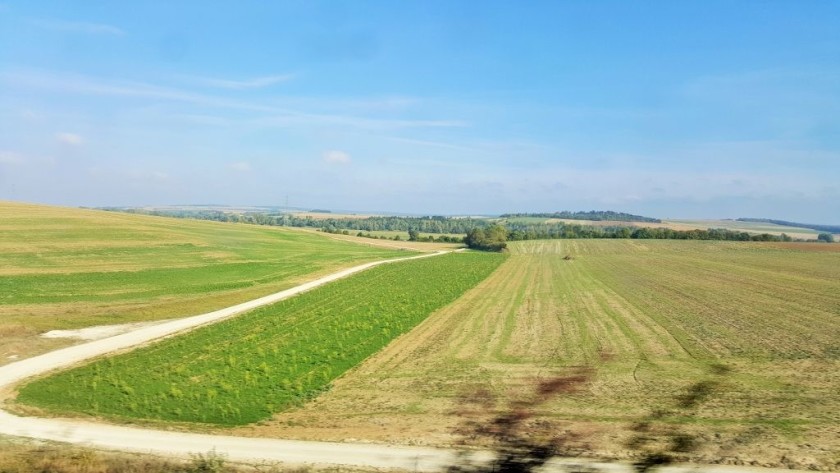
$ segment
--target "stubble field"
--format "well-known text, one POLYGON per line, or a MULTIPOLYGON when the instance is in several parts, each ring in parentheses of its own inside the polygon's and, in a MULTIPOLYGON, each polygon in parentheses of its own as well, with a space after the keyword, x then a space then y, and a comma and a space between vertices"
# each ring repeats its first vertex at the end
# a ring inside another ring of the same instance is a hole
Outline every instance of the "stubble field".
POLYGON ((536 380, 566 374, 581 365, 593 366, 597 374, 583 392, 554 400, 541 414, 569 429, 590 434, 592 453, 620 458, 632 454, 625 446, 631 424, 658 409, 668 408, 690 384, 708 378, 710 367, 723 364, 733 371, 723 379, 722 389, 691 416, 671 416, 665 422, 695 435, 704 446, 695 456, 700 461, 725 461, 761 465, 836 468, 840 446, 840 245, 764 244, 723 242, 569 240, 522 242, 510 245, 512 255, 488 279, 337 381, 331 390, 303 407, 275 416, 272 422, 237 430, 239 434, 331 440, 363 439, 398 443, 453 444, 462 439, 453 433, 463 419, 453 413, 460 410, 462 396, 484 388, 502 400, 499 407, 530 392, 536 380))

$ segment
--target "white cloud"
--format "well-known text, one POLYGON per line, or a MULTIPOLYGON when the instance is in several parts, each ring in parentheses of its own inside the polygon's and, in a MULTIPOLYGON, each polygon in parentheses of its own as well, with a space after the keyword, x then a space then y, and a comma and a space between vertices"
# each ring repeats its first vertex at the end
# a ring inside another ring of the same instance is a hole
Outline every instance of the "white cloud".
POLYGON ((229 164, 229 168, 234 171, 241 172, 248 172, 252 170, 250 163, 246 162, 236 162, 229 164))
POLYGON ((121 36, 126 34, 125 31, 115 26, 104 24, 84 22, 80 22, 50 19, 36 19, 31 21, 32 24, 40 28, 53 31, 99 35, 106 35, 121 36))
POLYGON ((186 78, 201 85, 238 90, 248 89, 263 88, 291 80, 295 76, 292 74, 284 74, 278 75, 266 76, 242 80, 236 80, 202 77, 188 77, 186 78))
POLYGON ((350 155, 345 152, 336 150, 331 150, 323 153, 323 159, 326 163, 333 164, 348 164, 352 161, 350 155))
POLYGON ((66 132, 60 132, 55 135, 56 139, 61 143, 66 145, 75 146, 81 146, 84 142, 83 138, 77 134, 66 132))

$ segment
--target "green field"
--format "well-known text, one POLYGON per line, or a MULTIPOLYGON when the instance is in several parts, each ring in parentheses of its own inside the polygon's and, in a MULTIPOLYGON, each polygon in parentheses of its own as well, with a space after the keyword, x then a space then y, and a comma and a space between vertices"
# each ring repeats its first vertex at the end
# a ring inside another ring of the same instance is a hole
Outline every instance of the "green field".
POLYGON ((97 211, 0 202, 0 364, 7 362, 10 356, 26 356, 52 347, 58 341, 37 339, 37 333, 53 329, 67 329, 98 325, 182 317, 228 306, 287 288, 339 268, 374 260, 406 255, 404 252, 338 241, 319 234, 265 227, 152 217, 97 211))
POLYGON ((318 394, 334 379, 418 324, 431 313, 454 300, 486 277, 504 260, 499 254, 462 253, 384 265, 296 297, 131 353, 106 359, 29 384, 20 389, 19 402, 56 410, 115 416, 234 425, 256 422, 270 417, 273 413, 318 394))
POLYGON ((311 403, 279 415, 272 422, 248 430, 248 434, 338 441, 353 438, 414 444, 452 444, 455 429, 463 419, 456 415, 462 394, 485 388, 500 400, 499 407, 530 392, 536 380, 566 374, 583 364, 595 368, 595 378, 581 393, 560 397, 545 407, 543 417, 562 423, 563 428, 588 433, 593 455, 624 457, 629 451, 623 444, 633 423, 656 410, 670 408, 689 385, 708 378, 710 367, 721 363, 732 369, 720 392, 691 416, 671 416, 661 421, 698 434, 704 446, 695 458, 701 462, 727 457, 783 466, 782 457, 804 469, 813 463, 825 467, 840 460, 840 344, 840 245, 781 243, 609 240, 559 240, 510 243, 511 255, 490 277, 335 383, 334 388, 311 403))

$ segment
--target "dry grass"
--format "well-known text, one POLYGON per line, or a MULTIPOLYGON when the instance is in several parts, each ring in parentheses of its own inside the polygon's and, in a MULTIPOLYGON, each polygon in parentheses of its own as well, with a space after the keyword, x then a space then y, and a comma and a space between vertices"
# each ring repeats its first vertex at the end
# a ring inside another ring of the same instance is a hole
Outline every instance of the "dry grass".
POLYGON ((549 405, 543 414, 574 429, 592 431, 594 454, 622 458, 631 454, 624 446, 632 422, 669 403, 687 386, 702 378, 711 364, 724 363, 734 369, 721 395, 702 407, 696 416, 667 420, 706 441, 706 447, 696 454, 695 460, 808 468, 837 468, 840 457, 840 365, 838 311, 840 304, 840 253, 813 252, 809 245, 788 248, 772 244, 664 241, 565 241, 522 242, 510 246, 514 255, 484 282, 333 384, 332 390, 299 409, 278 415, 270 422, 236 431, 243 434, 330 440, 363 439, 398 443, 447 445, 457 441, 452 433, 458 422, 458 400, 463 392, 483 386, 503 398, 513 399, 530 389, 536 379, 563 375, 583 364, 595 366, 597 377, 586 392, 565 397, 549 405))
POLYGON ((0 436, 0 472, 7 473, 282 473, 391 473, 395 470, 350 467, 301 465, 286 465, 279 463, 251 464, 234 463, 212 450, 183 459, 169 458, 146 454, 102 451, 88 448, 58 443, 33 441, 15 437, 0 436))
POLYGON ((29 441, 8 437, 0 437, 0 471, 7 473, 111 473, 120 472, 143 473, 162 473, 239 472, 243 469, 225 464, 224 460, 219 461, 214 457, 203 455, 190 461, 166 459, 154 456, 122 453, 111 453, 67 445, 29 441))

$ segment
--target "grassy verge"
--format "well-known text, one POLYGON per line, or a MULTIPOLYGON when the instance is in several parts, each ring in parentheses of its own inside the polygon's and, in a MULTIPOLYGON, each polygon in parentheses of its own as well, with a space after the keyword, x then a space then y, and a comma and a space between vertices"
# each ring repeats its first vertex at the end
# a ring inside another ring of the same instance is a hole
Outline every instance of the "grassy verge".
POLYGON ((33 441, 11 437, 0 436, 0 472, 7 473, 281 473, 304 473, 311 472, 334 473, 386 473, 382 470, 344 467, 322 467, 267 464, 252 465, 232 462, 214 451, 194 455, 187 459, 167 458, 146 454, 103 451, 58 443, 33 441))

